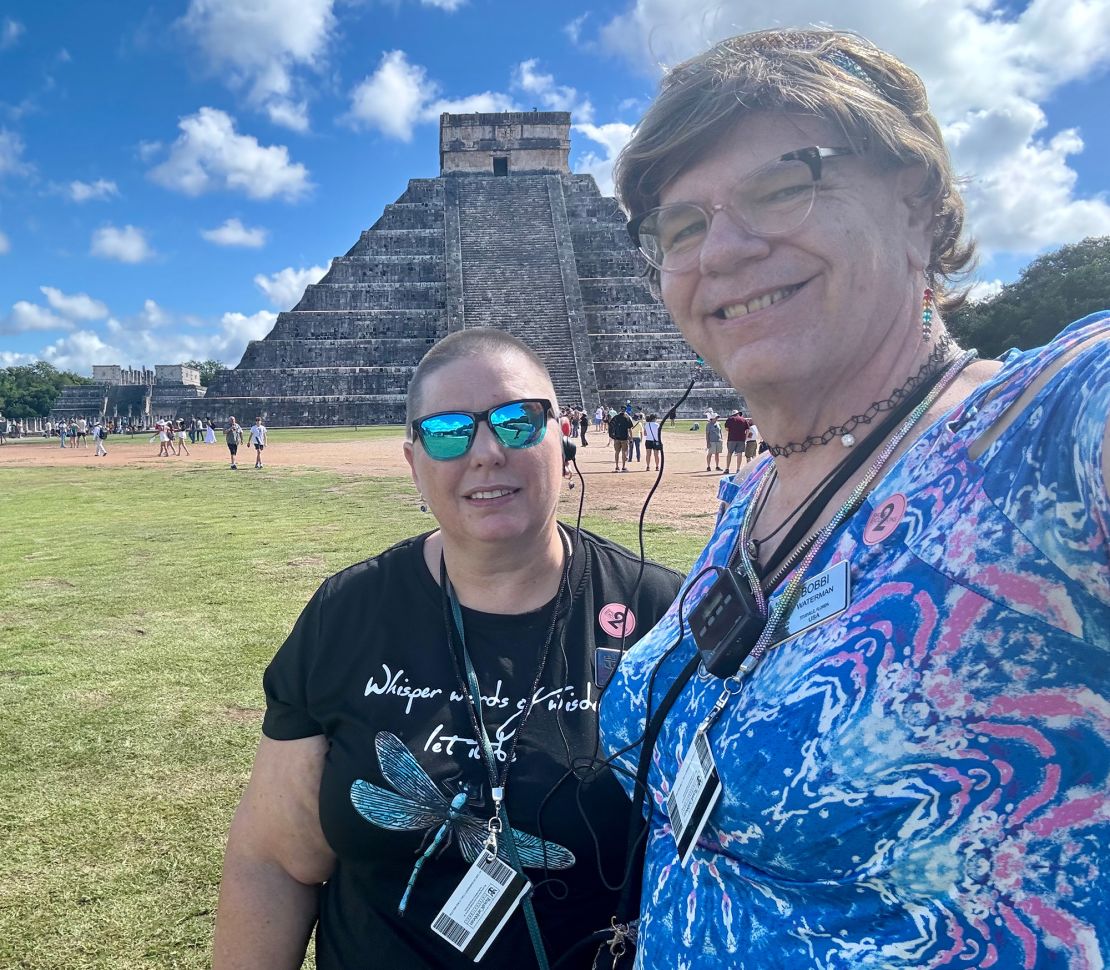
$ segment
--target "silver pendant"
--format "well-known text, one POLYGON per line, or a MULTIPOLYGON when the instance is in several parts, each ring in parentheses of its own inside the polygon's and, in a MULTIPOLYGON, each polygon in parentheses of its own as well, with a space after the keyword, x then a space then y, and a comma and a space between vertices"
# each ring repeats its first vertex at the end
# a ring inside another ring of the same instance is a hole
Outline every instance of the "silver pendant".
POLYGON ((840 438, 842 445, 846 448, 851 448, 856 443, 856 439, 854 435, 850 433, 846 433, 840 438))

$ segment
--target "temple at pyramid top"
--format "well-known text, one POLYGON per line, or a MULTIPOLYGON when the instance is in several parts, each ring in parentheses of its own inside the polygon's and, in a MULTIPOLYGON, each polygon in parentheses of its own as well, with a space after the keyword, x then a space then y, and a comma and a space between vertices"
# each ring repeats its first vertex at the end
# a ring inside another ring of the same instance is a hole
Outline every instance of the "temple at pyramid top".
POLYGON ((525 112, 458 114, 440 114, 440 174, 487 174, 507 176, 511 174, 530 173, 569 174, 570 112, 525 112))
POLYGON ((528 342, 548 368, 559 403, 620 408, 627 402, 664 415, 696 374, 696 386, 684 405, 683 415, 698 415, 710 407, 724 414, 740 403, 729 384, 699 365, 645 277, 646 264, 626 232, 625 217, 615 199, 603 196, 592 175, 569 172, 570 114, 534 111, 491 114, 443 114, 440 120, 440 175, 412 179, 344 254, 334 258, 322 279, 308 286, 298 303, 281 313, 268 336, 250 343, 237 367, 217 374, 204 397, 182 403, 180 412, 224 421, 232 414, 247 422, 262 414, 271 426, 396 424, 404 420, 406 394, 414 369, 428 349, 451 332, 472 327, 498 327, 528 342))

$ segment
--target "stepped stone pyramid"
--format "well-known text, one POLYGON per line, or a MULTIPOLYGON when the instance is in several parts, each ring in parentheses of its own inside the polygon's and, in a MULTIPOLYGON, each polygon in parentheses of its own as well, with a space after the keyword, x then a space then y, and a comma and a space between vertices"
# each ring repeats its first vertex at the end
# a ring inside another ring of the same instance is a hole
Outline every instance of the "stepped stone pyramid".
MULTIPOLYGON (((678 399, 694 371, 696 359, 642 276, 645 264, 632 245, 617 201, 602 196, 592 176, 571 174, 568 168, 570 113, 534 112, 440 116, 440 177, 410 180, 406 190, 289 312, 282 312, 268 337, 250 343, 238 367, 216 377, 203 400, 183 403, 181 411, 222 421, 232 414, 248 421, 263 413, 271 427, 403 423, 406 387, 420 358, 438 339, 465 327, 499 327, 525 340, 548 365, 560 404, 622 406, 626 400, 660 414, 678 399)), ((740 404, 733 389, 706 368, 681 413, 702 414, 709 406, 723 413, 740 404)))

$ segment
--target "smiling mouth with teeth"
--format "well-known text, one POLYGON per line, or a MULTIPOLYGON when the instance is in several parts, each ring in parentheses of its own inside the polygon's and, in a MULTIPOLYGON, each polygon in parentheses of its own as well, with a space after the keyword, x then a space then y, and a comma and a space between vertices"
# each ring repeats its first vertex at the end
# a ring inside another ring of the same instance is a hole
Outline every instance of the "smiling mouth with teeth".
POLYGON ((485 500, 494 499, 513 494, 515 490, 502 488, 492 490, 475 492, 466 497, 472 500, 485 500))
POLYGON ((801 289, 804 284, 800 284, 792 286, 785 287, 751 300, 746 303, 739 303, 722 307, 713 314, 720 319, 735 319, 766 308, 788 298, 801 289))

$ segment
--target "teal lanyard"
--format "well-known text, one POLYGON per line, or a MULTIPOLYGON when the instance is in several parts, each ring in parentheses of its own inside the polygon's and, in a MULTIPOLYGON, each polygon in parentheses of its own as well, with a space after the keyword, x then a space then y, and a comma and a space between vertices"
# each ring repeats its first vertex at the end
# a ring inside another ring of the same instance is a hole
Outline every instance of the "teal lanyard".
MULTIPOLYGON (((496 853, 498 834, 503 840, 510 863, 517 872, 524 875, 504 800, 505 789, 517 742, 534 705, 534 701, 554 636, 564 590, 568 587, 571 556, 568 550, 564 572, 556 599, 550 627, 542 649, 534 684, 520 723, 514 734, 500 779, 497 772, 497 762, 484 721, 482 700, 475 669, 466 646, 464 624, 460 604, 446 572, 445 562, 441 555, 441 586, 449 603, 455 631, 459 641, 463 670, 459 672, 469 693, 471 721, 486 764, 495 811, 489 822, 489 839, 486 846, 496 853)), ((539 969, 548 970, 549 965, 530 893, 523 900, 522 907, 539 969)), ((452 657, 458 662, 453 646, 452 657)))

